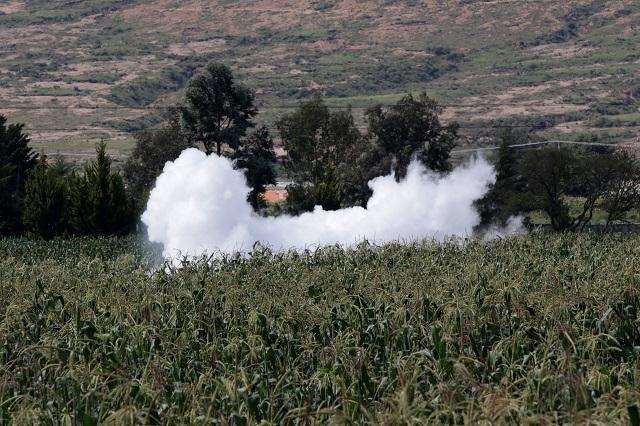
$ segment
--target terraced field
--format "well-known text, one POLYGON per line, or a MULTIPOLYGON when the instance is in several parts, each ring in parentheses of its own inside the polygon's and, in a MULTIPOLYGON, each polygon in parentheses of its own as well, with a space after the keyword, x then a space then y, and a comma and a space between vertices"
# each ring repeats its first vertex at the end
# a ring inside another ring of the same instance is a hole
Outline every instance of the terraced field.
POLYGON ((639 125, 640 68, 640 4, 632 0, 537 0, 533 1, 433 0, 184 0, 57 0, 10 0, 0 6, 0 112, 27 124, 37 148, 78 158, 92 154, 94 141, 106 137, 115 156, 125 156, 131 148, 132 132, 156 125, 164 108, 177 102, 186 80, 210 59, 226 62, 246 84, 256 89, 262 110, 260 120, 268 123, 314 91, 322 91, 334 107, 353 106, 356 114, 371 104, 392 102, 408 90, 425 90, 446 106, 445 118, 462 122, 467 145, 483 143, 478 137, 493 133, 491 126, 520 126, 551 137, 631 143, 637 142, 639 125))

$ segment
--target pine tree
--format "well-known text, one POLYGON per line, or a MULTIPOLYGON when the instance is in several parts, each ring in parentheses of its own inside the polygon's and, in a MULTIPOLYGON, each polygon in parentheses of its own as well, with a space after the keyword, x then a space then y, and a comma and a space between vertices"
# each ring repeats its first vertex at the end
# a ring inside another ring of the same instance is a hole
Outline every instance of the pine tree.
POLYGON ((68 189, 65 180, 49 168, 45 155, 40 155, 37 165, 29 174, 25 188, 24 215, 24 224, 27 231, 32 235, 47 239, 62 235, 65 231, 67 224, 68 189))
POLYGON ((245 175, 248 184, 252 189, 248 196, 248 200, 255 210, 258 211, 266 205, 261 196, 267 185, 276 183, 276 177, 274 168, 274 164, 276 160, 272 139, 266 127, 261 127, 251 134, 243 144, 241 148, 236 151, 232 157, 235 161, 235 167, 245 170, 245 175))
POLYGON ((29 139, 22 131, 23 126, 19 124, 6 125, 7 119, 0 114, 0 236, 7 235, 15 235, 22 232, 22 214, 25 178, 30 169, 34 166, 36 156, 28 145, 29 139))
POLYGON ((111 169, 112 159, 106 154, 106 144, 102 141, 96 151, 96 159, 85 166, 83 176, 77 175, 72 179, 71 202, 71 208, 72 214, 71 223, 74 233, 81 235, 95 235, 100 236, 123 235, 133 230, 134 220, 134 207, 133 203, 126 193, 122 177, 115 171, 111 169))
POLYGON ((515 133, 509 130, 502 133, 498 153, 498 157, 495 165, 496 173, 496 180, 483 197, 474 203, 480 215, 480 224, 478 230, 493 224, 502 226, 506 225, 509 218, 521 212, 520 195, 524 188, 524 184, 518 172, 519 157, 512 145, 527 142, 528 140, 526 135, 515 133))

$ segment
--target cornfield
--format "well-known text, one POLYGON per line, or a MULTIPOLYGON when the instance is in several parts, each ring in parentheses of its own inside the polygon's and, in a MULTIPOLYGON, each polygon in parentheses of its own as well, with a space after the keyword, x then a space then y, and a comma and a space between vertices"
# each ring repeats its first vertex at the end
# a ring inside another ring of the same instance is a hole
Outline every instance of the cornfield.
POLYGON ((640 237, 625 235, 544 235, 514 237, 486 243, 470 240, 439 244, 389 245, 378 247, 364 244, 353 250, 330 247, 302 253, 274 253, 258 247, 249 257, 231 256, 216 260, 184 262, 180 269, 165 264, 151 273, 143 245, 134 240, 0 241, 0 424, 210 424, 233 425, 264 424, 553 424, 557 423, 640 424, 640 237))

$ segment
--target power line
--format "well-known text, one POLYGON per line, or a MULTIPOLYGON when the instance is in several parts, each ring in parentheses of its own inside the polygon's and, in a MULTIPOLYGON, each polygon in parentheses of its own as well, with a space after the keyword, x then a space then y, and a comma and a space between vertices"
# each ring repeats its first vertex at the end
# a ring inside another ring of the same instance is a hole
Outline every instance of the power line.
MULTIPOLYGON (((593 146, 610 147, 639 147, 640 144, 612 144, 592 142, 585 142, 561 140, 546 140, 548 141, 533 142, 529 143, 508 145, 508 148, 516 148, 534 146, 544 145, 548 144, 593 146)), ((468 153, 498 150, 502 147, 496 146, 493 147, 473 148, 467 149, 455 150, 451 151, 451 154, 468 153)))

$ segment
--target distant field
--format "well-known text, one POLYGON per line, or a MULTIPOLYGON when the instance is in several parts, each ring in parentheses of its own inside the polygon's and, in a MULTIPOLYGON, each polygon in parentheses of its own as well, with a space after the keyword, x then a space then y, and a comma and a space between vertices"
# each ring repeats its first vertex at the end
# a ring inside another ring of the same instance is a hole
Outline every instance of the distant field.
POLYGON ((483 145, 496 130, 491 126, 515 126, 548 136, 575 139, 593 137, 606 142, 636 142, 640 121, 637 116, 640 93, 640 34, 635 30, 640 24, 640 4, 634 0, 499 1, 465 0, 365 0, 214 0, 89 0, 83 1, 13 0, 0 4, 0 113, 27 124, 37 149, 80 159, 91 153, 96 140, 111 139, 111 153, 118 157, 129 154, 134 132, 158 125, 163 107, 177 103, 185 82, 209 60, 227 62, 242 81, 256 90, 262 111, 258 121, 268 124, 315 91, 321 91, 333 106, 353 105, 356 116, 374 103, 392 103, 408 91, 425 90, 446 106, 445 118, 462 122, 463 146, 483 145))
POLYGON ((273 254, 258 249, 248 260, 231 256, 210 266, 192 262, 179 270, 150 273, 143 244, 136 240, 0 241, 0 423, 121 424, 284 424, 288 423, 455 424, 629 424, 640 404, 640 285, 637 265, 640 258, 640 237, 624 235, 544 235, 508 238, 483 244, 475 241, 437 245, 362 247, 352 251, 330 248, 298 254, 273 254))

